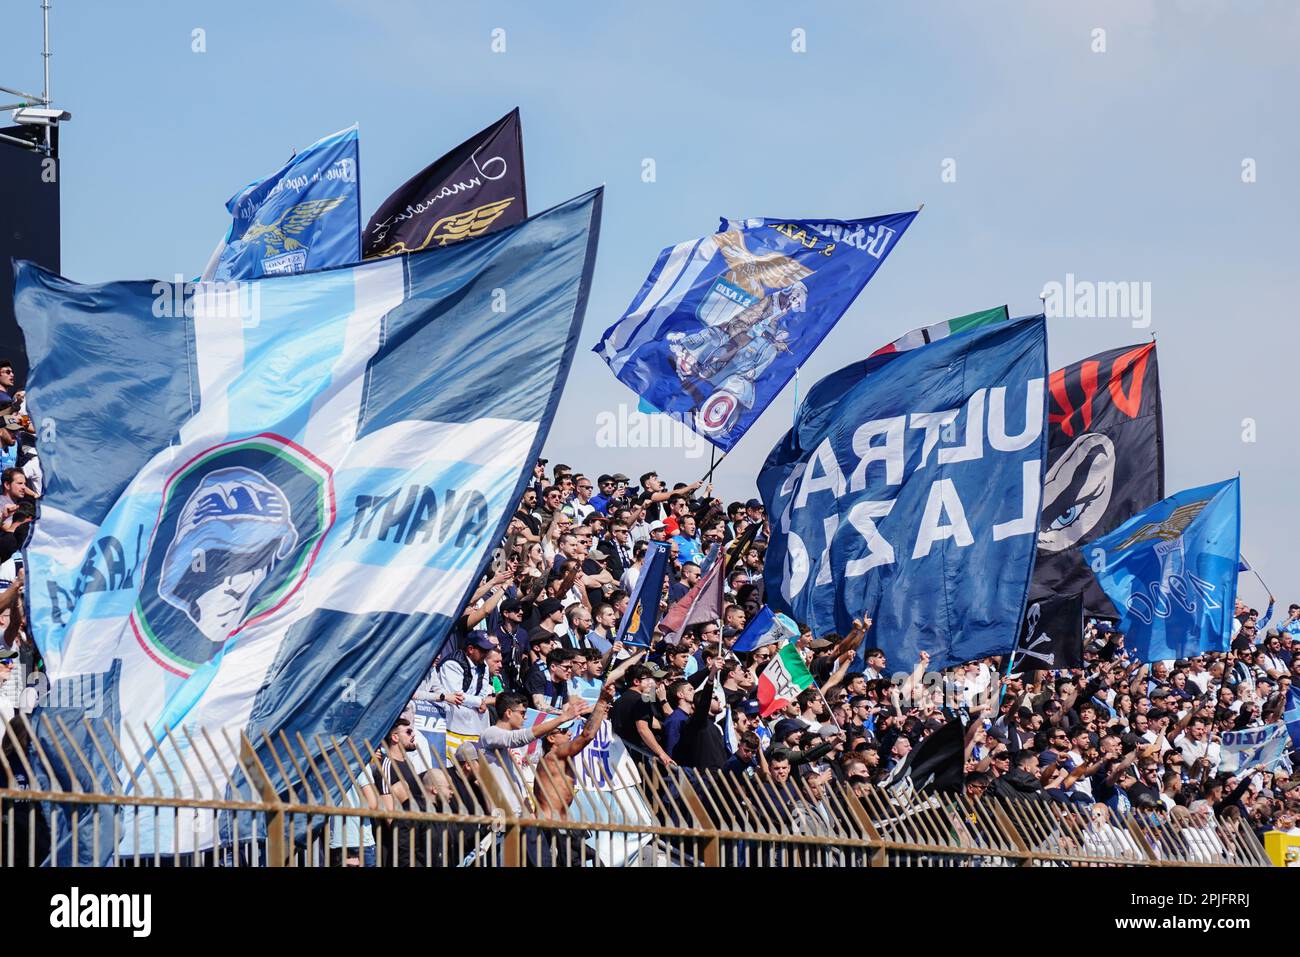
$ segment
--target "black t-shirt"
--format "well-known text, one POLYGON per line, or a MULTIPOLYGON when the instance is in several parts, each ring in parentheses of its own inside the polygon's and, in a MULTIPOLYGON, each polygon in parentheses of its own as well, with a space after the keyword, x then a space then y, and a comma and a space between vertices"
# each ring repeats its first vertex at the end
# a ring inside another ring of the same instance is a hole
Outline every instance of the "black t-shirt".
POLYGON ((638 693, 629 690, 620 695, 610 710, 610 719, 613 730, 622 738, 644 749, 644 745, 636 729, 636 722, 643 719, 653 728, 653 705, 644 701, 638 693))
POLYGON ((426 811, 426 803, 422 788, 411 766, 409 761, 396 761, 385 756, 381 761, 378 779, 381 794, 391 794, 396 783, 401 782, 406 784, 410 798, 401 804, 402 810, 426 811))

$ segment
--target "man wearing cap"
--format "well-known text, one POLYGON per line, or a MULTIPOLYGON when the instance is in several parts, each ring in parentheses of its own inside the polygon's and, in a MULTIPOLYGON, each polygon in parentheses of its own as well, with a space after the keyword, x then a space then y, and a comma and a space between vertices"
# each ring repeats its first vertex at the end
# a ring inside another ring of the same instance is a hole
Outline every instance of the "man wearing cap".
POLYGON ((496 625, 489 632, 489 636, 496 639, 498 649, 502 652, 503 662, 503 676, 507 686, 512 689, 521 687, 521 667, 527 659, 528 646, 525 632, 522 625, 524 617, 523 603, 518 598, 507 598, 499 605, 496 625))
POLYGON ((448 753, 454 752, 461 744, 477 740, 482 731, 490 722, 488 712, 495 700, 488 660, 489 653, 499 653, 492 639, 484 633, 475 633, 461 652, 450 656, 439 665, 438 676, 444 696, 443 701, 448 704, 446 747, 448 753), (461 701, 457 703, 445 697, 450 693, 460 693, 461 701))
POLYGON ((627 689, 619 696, 610 712, 611 725, 615 733, 628 743, 634 756, 643 761, 647 752, 666 765, 673 767, 676 763, 655 737, 653 730, 656 707, 657 676, 666 677, 666 672, 648 665, 636 664, 627 671, 627 689))
MULTIPOLYGON (((751 498, 745 504, 745 519, 748 524, 762 526, 765 519, 765 509, 762 501, 756 498, 751 498)), ((760 527, 752 541, 757 542, 766 542, 767 538, 765 531, 760 527)))
POLYGON ((534 613, 536 620, 534 627, 529 631, 531 641, 533 631, 541 629, 555 636, 557 641, 561 641, 560 630, 560 625, 564 620, 564 606, 560 599, 553 597, 546 597, 534 603, 534 613))

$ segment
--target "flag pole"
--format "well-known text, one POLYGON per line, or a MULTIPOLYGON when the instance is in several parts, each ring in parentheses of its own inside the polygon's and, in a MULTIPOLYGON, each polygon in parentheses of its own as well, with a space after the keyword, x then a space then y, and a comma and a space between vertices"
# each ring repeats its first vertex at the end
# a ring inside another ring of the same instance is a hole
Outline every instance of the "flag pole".
POLYGON ((710 443, 711 453, 709 471, 700 479, 701 483, 706 483, 710 481, 717 465, 724 461, 729 452, 724 452, 720 458, 717 457, 717 447, 710 443))
MULTIPOLYGON (((1248 562, 1248 559, 1247 562, 1250 566, 1250 570, 1260 582, 1261 585, 1269 596, 1273 596, 1274 594, 1261 577, 1253 564, 1248 562)), ((1243 559, 1246 556, 1242 555, 1243 559)))

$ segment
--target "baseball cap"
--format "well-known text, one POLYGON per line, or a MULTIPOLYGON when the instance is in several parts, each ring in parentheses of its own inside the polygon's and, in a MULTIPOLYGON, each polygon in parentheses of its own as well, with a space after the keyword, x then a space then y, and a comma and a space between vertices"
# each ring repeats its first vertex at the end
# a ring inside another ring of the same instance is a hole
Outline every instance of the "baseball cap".
POLYGON ((616 482, 623 482, 625 483, 630 481, 629 477, 622 473, 615 473, 610 477, 616 482))
POLYGON ((516 613, 522 611, 522 602, 515 598, 511 598, 503 601, 499 606, 499 610, 504 613, 516 613))
POLYGON ((822 650, 833 646, 832 642, 824 638, 818 638, 811 642, 809 647, 814 650, 822 650))
POLYGON ((756 498, 750 498, 745 504, 746 509, 760 509, 764 507, 762 501, 756 498))
POLYGON ((539 626, 530 631, 528 637, 528 641, 531 646, 545 641, 554 641, 558 642, 559 638, 552 632, 539 626))
POLYGON ((556 598, 547 598, 537 603, 536 608, 538 613, 542 618, 546 618, 562 610, 563 606, 562 602, 556 598))
POLYGON ((467 643, 467 647, 472 646, 486 651, 495 649, 497 645, 491 641, 486 633, 480 632, 475 634, 467 643))
POLYGON ((606 553, 597 548, 591 548, 587 554, 589 558, 595 561, 600 561, 605 560, 609 557, 606 553))
POLYGON ((804 731, 808 729, 808 725, 801 720, 793 718, 786 718, 777 722, 773 730, 773 736, 775 740, 782 741, 791 734, 804 731))
POLYGON ((455 757, 458 762, 469 763, 477 761, 479 756, 479 752, 474 742, 465 742, 458 747, 455 753, 455 757))

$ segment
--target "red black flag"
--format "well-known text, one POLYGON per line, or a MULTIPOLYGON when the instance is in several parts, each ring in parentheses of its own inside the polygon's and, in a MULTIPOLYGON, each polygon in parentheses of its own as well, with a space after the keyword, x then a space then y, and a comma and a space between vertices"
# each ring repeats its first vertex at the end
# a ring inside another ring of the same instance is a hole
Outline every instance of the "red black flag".
POLYGON ((1082 594, 1086 615, 1115 618, 1117 613, 1097 583, 1089 566, 1088 542, 1113 530, 1134 514, 1164 498, 1162 417, 1155 342, 1104 352, 1051 373, 1048 385, 1048 463, 1045 473, 1036 569, 1029 597, 1030 603, 1051 595, 1082 594))
POLYGON ((510 226, 527 218, 521 125, 517 109, 472 137, 407 181, 381 205, 368 222, 362 237, 363 258, 369 259, 443 246, 510 226))

